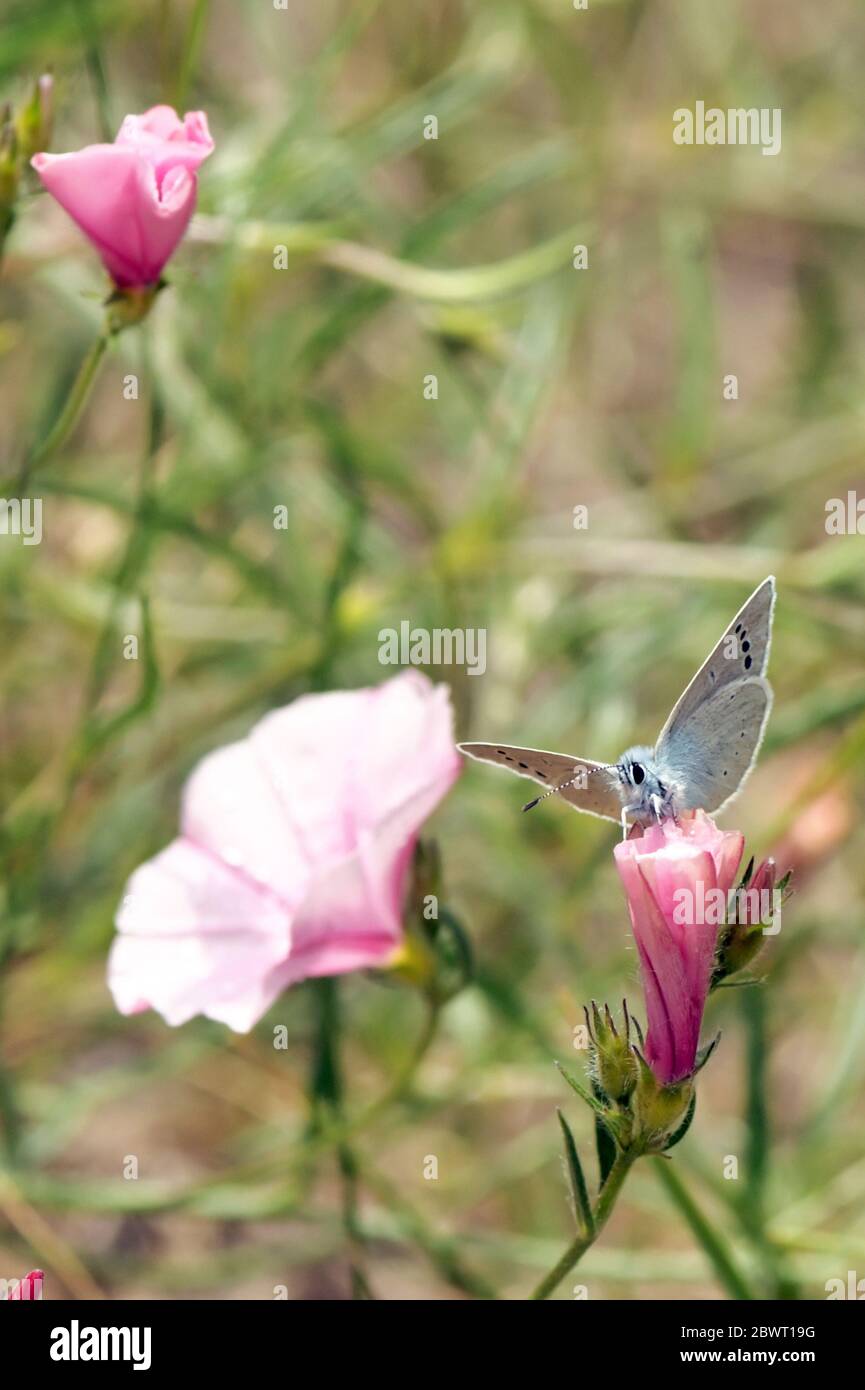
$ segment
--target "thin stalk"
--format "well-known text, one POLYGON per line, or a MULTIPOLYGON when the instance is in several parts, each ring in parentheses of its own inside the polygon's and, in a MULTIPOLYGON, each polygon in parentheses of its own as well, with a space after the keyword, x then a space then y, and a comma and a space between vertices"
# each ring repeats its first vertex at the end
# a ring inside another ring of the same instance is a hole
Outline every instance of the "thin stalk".
POLYGON ((745 1075, 747 1092, 746 1118, 747 1122, 746 1185, 742 1199, 737 1205, 742 1226, 754 1244, 766 1274, 772 1285, 772 1296, 781 1299, 798 1298, 799 1287, 784 1255, 774 1244, 767 1232, 766 1197, 771 1149, 771 1134, 768 1096, 767 998, 761 987, 744 991, 741 1001, 747 1040, 745 1075))
POLYGON ((85 53, 85 60, 99 123, 101 137, 104 142, 110 143, 114 139, 115 130, 110 113, 110 101, 106 72, 101 50, 99 24, 92 12, 91 0, 76 0, 77 17, 85 53))
POLYGON ((630 1149, 619 1152, 600 1191, 593 1212, 594 1228, 591 1233, 583 1232, 574 1240, 554 1267, 538 1285, 531 1295, 531 1300, 544 1300, 550 1296, 564 1277, 575 1267, 584 1254, 594 1243, 610 1216, 632 1165, 640 1153, 640 1149, 630 1149))
POLYGON ((694 1236, 705 1252, 720 1282, 732 1298, 743 1301, 752 1301, 756 1295, 737 1267, 725 1239, 698 1207, 683 1183, 676 1167, 666 1158, 657 1155, 654 1161, 656 1172, 672 1200, 684 1218, 694 1236))
POLYGON ((5 971, 14 954, 13 938, 10 930, 8 937, 0 943, 0 1151, 7 1166, 14 1167, 18 1158, 20 1145, 23 1134, 23 1121, 18 1102, 16 1078, 11 1068, 7 1068, 2 1050, 6 977, 5 971))
POLYGON ((366 1187, 377 1196, 400 1227, 406 1239, 412 1242, 426 1257, 435 1271, 450 1285, 475 1298, 492 1301, 498 1298, 497 1290, 488 1280, 465 1263, 456 1239, 439 1233, 430 1226, 423 1215, 399 1192, 390 1179, 369 1163, 364 1163, 363 1174, 366 1187))
POLYGON ((24 472, 26 476, 34 468, 43 464, 60 449, 72 431, 86 404, 96 378, 100 364, 109 344, 109 334, 103 333, 95 341, 82 362, 60 414, 44 440, 32 450, 25 462, 24 472))
POLYGON ((411 1088, 417 1071, 436 1037, 442 1008, 436 1004, 431 1004, 428 1009, 424 1025, 413 1050, 406 1062, 380 1096, 372 1102, 354 1118, 341 1125, 342 1134, 355 1133, 372 1123, 392 1105, 404 1098, 411 1088))
POLYGON ((177 81, 175 105, 180 112, 185 105, 191 80, 197 66, 210 6, 210 0, 196 0, 187 33, 177 81))
POLYGON ((275 223, 252 221, 233 223, 228 219, 201 214, 190 233, 194 240, 235 245, 244 251, 272 253, 274 245, 285 246, 290 255, 309 259, 335 270, 424 301, 451 304, 482 303, 519 292, 571 266, 573 246, 589 236, 587 226, 576 225, 526 250, 493 264, 454 268, 427 267, 413 261, 397 258, 375 248, 340 238, 332 224, 275 223))
MULTIPOLYGON (((313 1130, 319 1132, 323 1112, 330 1119, 340 1123, 343 1118, 344 1087, 340 1056, 340 1040, 341 1024, 337 978, 326 977, 313 982, 317 1013, 317 1028, 311 1087, 313 1106, 313 1130)), ((359 1218, 358 1204, 359 1184, 359 1165, 352 1146, 345 1138, 336 1140, 335 1148, 341 1179, 342 1223, 350 1253, 350 1277, 352 1298, 369 1298, 373 1295, 364 1270, 364 1238, 359 1218)))

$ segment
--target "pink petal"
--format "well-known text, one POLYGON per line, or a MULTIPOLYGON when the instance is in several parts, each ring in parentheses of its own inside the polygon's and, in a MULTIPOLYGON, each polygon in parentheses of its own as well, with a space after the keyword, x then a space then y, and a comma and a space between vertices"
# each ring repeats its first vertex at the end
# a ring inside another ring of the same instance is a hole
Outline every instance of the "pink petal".
POLYGON ((716 870, 718 885, 725 893, 735 884, 744 849, 744 836, 740 833, 726 833, 715 854, 716 870))
POLYGON ((187 113, 181 122, 172 107, 163 105, 155 107, 140 115, 131 114, 126 116, 115 139, 115 145, 133 148, 143 153, 154 164, 158 183, 161 184, 165 171, 175 165, 182 165, 192 174, 212 152, 214 144, 209 132, 206 114, 202 112, 187 113))
POLYGON ((132 875, 117 920, 119 935, 112 948, 109 965, 109 984, 120 1012, 130 1014, 148 1007, 156 1008, 170 1025, 180 1024, 199 1012, 242 1030, 251 1026, 261 1014, 262 981, 274 966, 288 955, 291 940, 290 919, 279 899, 210 854, 184 840, 177 840, 132 875))
POLYGON ((181 823, 183 835, 229 867, 239 867, 247 876, 280 898, 288 910, 294 911, 301 902, 311 874, 311 862, 306 846, 302 807, 289 792, 292 775, 291 763, 283 769, 267 756, 253 736, 220 749, 204 758, 189 778, 183 796, 181 823))
POLYGON ((694 1030, 692 1003, 682 957, 668 925, 660 911, 636 859, 616 859, 626 890, 634 935, 640 958, 648 1021, 647 1058, 661 1081, 667 1082, 685 1074, 693 1063, 693 1055, 689 1056, 694 1030))
POLYGON ((720 928, 724 918, 725 906, 718 901, 715 862, 709 851, 697 851, 686 845, 680 849, 672 844, 655 855, 638 861, 679 949, 691 998, 698 1003, 701 1014, 708 987, 720 928))
POLYGON ((435 687, 417 672, 408 672, 377 688, 304 697, 264 718, 249 735, 260 761, 272 769, 275 787, 303 843, 310 864, 352 853, 358 847, 361 830, 384 830, 392 848, 417 830, 459 774, 461 764, 453 742, 452 717, 447 686, 435 687))
POLYGON ((181 165, 167 174, 160 192, 152 165, 134 146, 94 145, 77 152, 58 155, 38 154, 31 160, 43 183, 95 246, 110 274, 119 286, 140 286, 154 284, 184 233, 194 210, 196 195, 196 179, 181 165))
POLYGON ((176 1023, 200 1011, 241 1031, 251 1026, 288 984, 312 975, 332 974, 384 964, 400 941, 407 875, 418 829, 458 774, 461 765, 454 746, 448 690, 411 671, 375 689, 307 696, 263 719, 245 739, 207 756, 188 780, 181 818, 183 837, 132 876, 127 901, 118 918, 119 938, 112 952, 110 982, 120 1009, 126 1013, 151 1005, 176 1023))
POLYGON ((364 865, 362 855, 356 855, 317 874, 294 922, 291 956, 274 973, 274 997, 289 985, 306 978, 383 966, 398 946, 402 930, 397 898, 388 887, 370 877, 364 865))

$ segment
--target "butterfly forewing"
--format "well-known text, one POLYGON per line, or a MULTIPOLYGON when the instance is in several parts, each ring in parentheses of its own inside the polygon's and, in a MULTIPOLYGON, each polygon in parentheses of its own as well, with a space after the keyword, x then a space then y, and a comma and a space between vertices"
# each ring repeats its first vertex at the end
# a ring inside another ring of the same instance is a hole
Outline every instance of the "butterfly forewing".
POLYGON ((775 596, 775 579, 770 575, 754 592, 733 619, 722 637, 676 703, 657 741, 656 752, 659 759, 665 759, 670 741, 684 728, 716 690, 764 676, 768 661, 775 596))
POLYGON ((621 802, 616 789, 615 776, 604 764, 568 755, 501 744, 464 743, 458 745, 461 752, 479 761, 488 762, 530 779, 547 790, 556 790, 560 796, 576 809, 616 821, 621 817, 621 802), (564 785, 577 777, 576 785, 564 785), (585 773, 583 777, 576 776, 581 771, 585 773))

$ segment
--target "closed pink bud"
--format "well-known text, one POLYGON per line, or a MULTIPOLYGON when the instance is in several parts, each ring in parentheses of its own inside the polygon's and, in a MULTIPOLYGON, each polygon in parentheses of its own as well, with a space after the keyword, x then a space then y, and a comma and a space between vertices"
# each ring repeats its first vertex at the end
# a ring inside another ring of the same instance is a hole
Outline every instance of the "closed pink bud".
POLYGON ((44 185, 91 241, 118 289, 139 289, 157 285, 165 265, 185 233, 196 203, 198 166, 214 149, 204 112, 187 113, 181 121, 170 106, 157 106, 142 115, 127 115, 113 144, 95 144, 67 154, 36 154, 31 161, 44 185))
POLYGON ((701 811, 677 824, 671 820, 647 828, 641 837, 619 843, 613 853, 626 892, 632 927, 639 954, 648 1022, 646 1057, 658 1081, 665 1086, 690 1075, 695 1067, 703 1013, 712 975, 719 932, 725 921, 725 899, 735 880, 744 845, 742 834, 722 831, 701 811))

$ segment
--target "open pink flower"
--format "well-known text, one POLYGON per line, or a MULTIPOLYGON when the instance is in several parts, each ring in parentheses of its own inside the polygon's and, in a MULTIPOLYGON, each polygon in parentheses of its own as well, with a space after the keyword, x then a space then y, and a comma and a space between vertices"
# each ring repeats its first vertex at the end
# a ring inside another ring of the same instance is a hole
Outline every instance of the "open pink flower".
POLYGON ((154 286, 189 225, 196 201, 198 165, 214 150, 204 112, 187 113, 181 121, 170 106, 154 107, 142 115, 127 115, 113 144, 95 144, 67 154, 37 153, 31 161, 44 185, 91 241, 116 285, 126 290, 154 286))
POLYGON ((689 1075, 694 1069, 704 1008, 711 980, 719 928, 724 919, 724 901, 735 880, 745 841, 740 833, 720 831, 702 811, 677 824, 670 819, 646 829, 641 837, 620 842, 613 852, 625 888, 634 936, 638 949, 648 1020, 646 1057, 658 1081, 666 1085, 689 1075))
POLYGON ((200 1013, 247 1032, 286 987, 306 977, 337 974, 385 963, 401 942, 404 893, 418 830, 456 778, 461 763, 454 747, 449 691, 411 670, 375 688, 305 696, 262 719, 244 740, 211 753, 195 769, 184 791, 180 837, 133 874, 117 918, 118 932, 109 961, 109 984, 121 1013, 155 1007, 171 1025, 200 1013))

